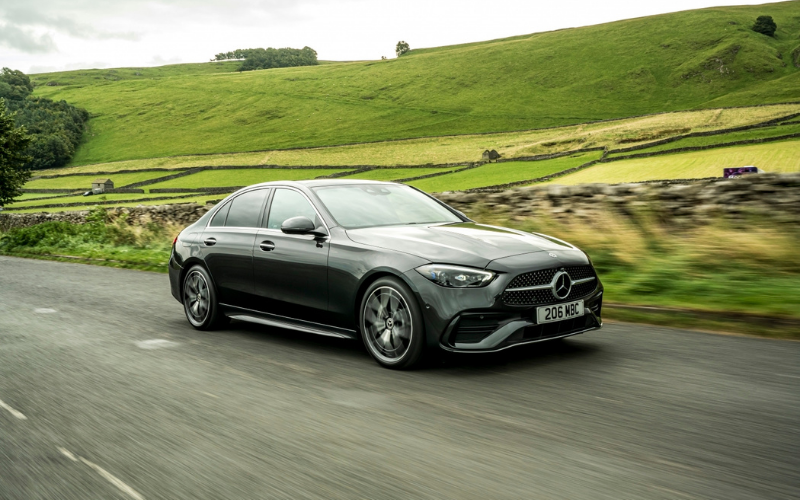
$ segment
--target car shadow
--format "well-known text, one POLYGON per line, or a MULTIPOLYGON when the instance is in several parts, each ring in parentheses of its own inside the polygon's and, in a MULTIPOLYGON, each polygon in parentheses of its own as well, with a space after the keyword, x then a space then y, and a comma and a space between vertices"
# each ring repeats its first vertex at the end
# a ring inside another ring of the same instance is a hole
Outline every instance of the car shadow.
MULTIPOLYGON (((445 373, 465 370, 472 374, 493 373, 500 371, 513 371, 567 362, 571 362, 598 354, 603 350, 601 345, 583 340, 583 334, 574 337, 519 346, 495 353, 472 354, 468 353, 431 352, 414 372, 445 373)), ((350 361, 378 366, 373 360, 360 341, 329 337, 280 328, 264 326, 246 322, 234 321, 222 333, 231 333, 260 342, 303 350, 313 355, 315 363, 322 359, 346 359, 350 361)))

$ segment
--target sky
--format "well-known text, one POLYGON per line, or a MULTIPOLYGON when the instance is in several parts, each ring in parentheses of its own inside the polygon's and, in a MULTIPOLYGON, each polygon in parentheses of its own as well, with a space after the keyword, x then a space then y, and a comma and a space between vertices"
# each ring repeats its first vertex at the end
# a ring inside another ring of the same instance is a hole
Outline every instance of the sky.
POLYGON ((167 64, 209 61, 217 53, 242 48, 267 47, 311 47, 317 51, 319 59, 345 61, 394 57, 394 47, 399 40, 407 41, 412 49, 457 44, 601 23, 668 12, 724 5, 758 4, 763 2, 732 0, 634 0, 630 1, 564 0, 397 0, 393 1, 357 0, 0 0, 0 66, 31 73, 92 68, 157 66, 167 64))

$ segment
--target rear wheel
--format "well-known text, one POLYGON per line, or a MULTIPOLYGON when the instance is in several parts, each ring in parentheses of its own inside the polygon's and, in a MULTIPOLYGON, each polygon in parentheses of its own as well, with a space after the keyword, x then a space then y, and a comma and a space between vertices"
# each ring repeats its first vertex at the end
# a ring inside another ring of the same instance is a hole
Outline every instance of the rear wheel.
POLYGON ((182 296, 185 313, 191 325, 200 330, 209 330, 220 326, 228 320, 219 310, 216 291, 210 276, 203 267, 197 265, 189 269, 184 278, 182 296))
POLYGON ((399 369, 407 369, 417 364, 423 353, 425 342, 422 315, 415 298, 406 285, 396 278, 386 277, 377 280, 368 287, 361 301, 359 324, 365 346, 376 361, 384 367, 399 369))

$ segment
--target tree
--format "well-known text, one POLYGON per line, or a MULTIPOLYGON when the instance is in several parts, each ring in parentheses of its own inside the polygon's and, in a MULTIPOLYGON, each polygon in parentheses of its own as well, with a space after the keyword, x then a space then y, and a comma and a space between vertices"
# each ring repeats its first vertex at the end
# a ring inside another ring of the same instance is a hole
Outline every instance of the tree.
POLYGON ((22 194, 21 188, 30 177, 30 171, 24 166, 31 158, 25 154, 30 139, 27 135, 24 127, 17 127, 14 120, 14 116, 6 111, 5 100, 0 98, 0 207, 10 202, 16 197, 22 194))
POLYGON ((754 26, 753 24, 752 30, 763 34, 768 36, 773 37, 777 28, 776 24, 771 16, 759 16, 756 20, 754 26))
POLYGON ((396 53, 397 57, 399 57, 406 53, 410 50, 409 44, 404 41, 399 41, 396 46, 396 53))
POLYGON ((0 72, 0 98, 4 98, 10 100, 21 100, 28 96, 33 91, 33 86, 28 76, 18 70, 14 70, 4 67, 0 72))

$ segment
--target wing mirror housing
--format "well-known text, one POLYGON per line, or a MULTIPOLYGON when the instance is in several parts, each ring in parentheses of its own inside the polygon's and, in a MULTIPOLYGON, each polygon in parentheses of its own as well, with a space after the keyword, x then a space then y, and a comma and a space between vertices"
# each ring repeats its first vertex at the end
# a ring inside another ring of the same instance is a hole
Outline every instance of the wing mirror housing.
POLYGON ((286 234, 307 235, 312 235, 316 237, 325 237, 329 235, 323 226, 317 227, 308 217, 302 216, 297 216, 284 221, 281 226, 281 231, 286 234))

